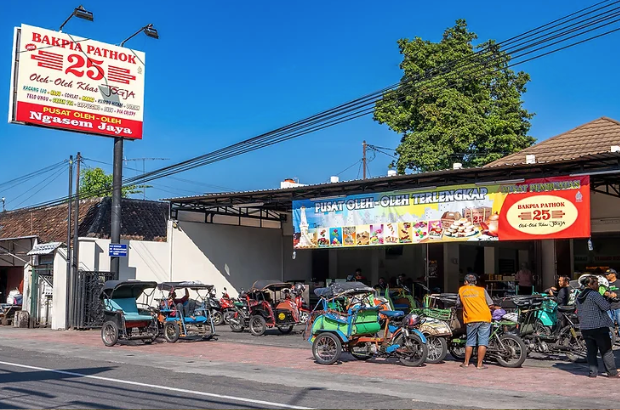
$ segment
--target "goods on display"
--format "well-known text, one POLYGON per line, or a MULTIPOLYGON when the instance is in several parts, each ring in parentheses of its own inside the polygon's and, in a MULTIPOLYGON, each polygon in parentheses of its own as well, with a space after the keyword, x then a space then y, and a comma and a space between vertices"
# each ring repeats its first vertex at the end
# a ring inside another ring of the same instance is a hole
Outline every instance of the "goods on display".
POLYGON ((590 236, 590 197, 589 176, 577 177, 561 177, 525 180, 517 183, 474 184, 419 190, 356 195, 314 200, 293 201, 294 245, 296 249, 371 246, 462 241, 531 240, 541 239, 585 238, 590 236))

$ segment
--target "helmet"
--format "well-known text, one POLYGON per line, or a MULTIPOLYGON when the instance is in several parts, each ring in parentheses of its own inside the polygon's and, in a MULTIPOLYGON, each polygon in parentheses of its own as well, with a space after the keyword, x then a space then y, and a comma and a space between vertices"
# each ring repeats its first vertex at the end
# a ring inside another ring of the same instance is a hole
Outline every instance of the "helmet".
POLYGON ((409 313, 404 319, 404 324, 409 328, 413 328, 420 324, 421 322, 420 316, 416 315, 417 314, 409 313))
POLYGON ((578 279, 579 284, 583 287, 584 285, 585 287, 585 279, 588 277, 592 276, 596 276, 598 280, 599 286, 609 287, 609 281, 602 275, 582 274, 578 279))
POLYGON ((305 290, 305 285, 301 283, 296 283, 294 287, 294 290, 296 294, 301 295, 305 290))

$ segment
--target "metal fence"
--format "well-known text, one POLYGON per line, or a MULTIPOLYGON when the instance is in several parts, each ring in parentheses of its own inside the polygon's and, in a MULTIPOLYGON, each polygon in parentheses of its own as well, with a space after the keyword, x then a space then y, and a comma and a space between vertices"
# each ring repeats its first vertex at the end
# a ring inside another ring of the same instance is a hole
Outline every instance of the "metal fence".
POLYGON ((73 314, 72 319, 73 328, 78 329, 88 329, 101 327, 103 323, 103 305, 100 296, 101 290, 105 281, 113 279, 113 273, 109 272, 95 271, 83 271, 81 270, 77 272, 75 279, 75 289, 73 298, 73 314))

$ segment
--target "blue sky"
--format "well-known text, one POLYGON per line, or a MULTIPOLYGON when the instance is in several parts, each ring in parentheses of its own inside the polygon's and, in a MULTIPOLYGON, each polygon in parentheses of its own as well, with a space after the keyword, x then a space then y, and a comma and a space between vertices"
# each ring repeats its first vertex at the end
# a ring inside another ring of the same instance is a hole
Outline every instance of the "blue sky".
MULTIPOLYGON (((501 41, 594 3, 593 1, 547 2, 525 0, 519 3, 490 1, 467 2, 359 1, 190 1, 174 4, 170 1, 86 0, 83 7, 95 13, 94 23, 73 18, 62 31, 116 44, 145 24, 153 23, 161 35, 158 41, 139 34, 126 45, 146 53, 147 74, 145 96, 144 140, 125 143, 125 158, 159 157, 168 161, 146 161, 147 170, 178 162, 265 132, 397 82, 401 76, 397 39, 419 36, 436 42, 456 18, 465 18, 482 41, 491 38, 501 41)), ((374 145, 395 148, 400 137, 367 117, 176 176, 191 182, 167 179, 154 182, 146 197, 154 199, 195 194, 219 189, 248 190, 278 187, 282 179, 295 176, 303 183, 323 183, 361 159, 362 139, 374 145)), ((620 119, 617 45, 620 32, 521 66, 533 78, 524 97, 526 108, 536 113, 530 133, 540 141, 602 116, 620 119)), ((3 153, 0 165, 0 183, 58 162, 80 150, 85 158, 112 163, 112 139, 10 124, 1 121, 0 138, 3 153)), ((23 23, 55 30, 80 2, 32 0, 28 2, 0 1, 0 113, 7 118, 13 28, 23 23)), ((48 174, 0 194, 7 198, 7 209, 34 204, 67 194, 67 174, 48 174)), ((390 158, 379 153, 369 164, 370 176, 385 175, 390 158)), ((339 175, 343 180, 358 177, 358 165, 339 175)), ((86 165, 101 166, 110 173, 112 167, 89 161, 86 165)), ((131 161, 126 166, 142 169, 142 162, 131 161)), ((125 176, 137 175, 137 171, 125 169, 125 176)))

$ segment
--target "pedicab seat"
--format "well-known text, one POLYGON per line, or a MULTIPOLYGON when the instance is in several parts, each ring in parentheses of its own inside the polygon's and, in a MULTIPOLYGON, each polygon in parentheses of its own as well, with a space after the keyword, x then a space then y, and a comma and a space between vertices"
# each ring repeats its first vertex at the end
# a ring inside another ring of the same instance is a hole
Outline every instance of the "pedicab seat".
POLYGON ((394 309, 401 310, 410 309, 410 306, 403 304, 393 304, 394 308, 394 309))
POLYGON ((385 316, 394 318, 404 316, 404 312, 402 311, 394 311, 384 310, 379 312, 381 313, 379 314, 385 315, 385 316))
POLYGON ((149 321, 154 318, 150 315, 140 314, 137 306, 135 298, 121 298, 117 299, 104 299, 105 309, 109 311, 122 311, 125 321, 149 321))

